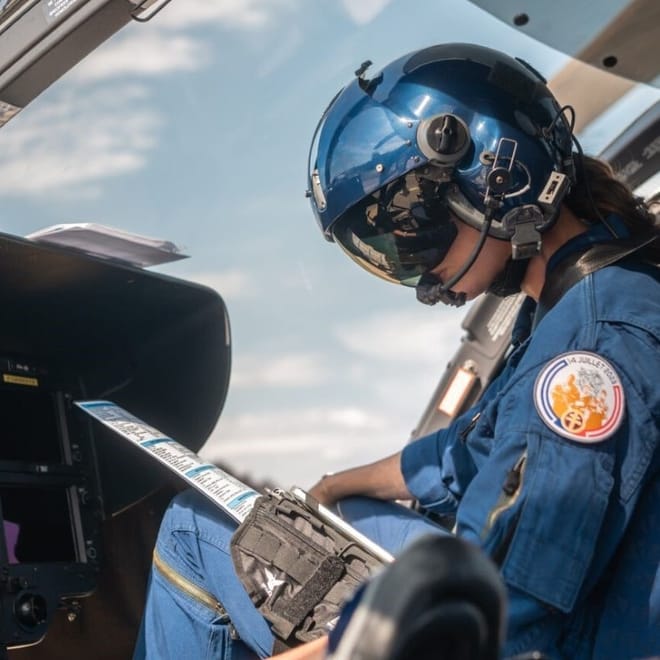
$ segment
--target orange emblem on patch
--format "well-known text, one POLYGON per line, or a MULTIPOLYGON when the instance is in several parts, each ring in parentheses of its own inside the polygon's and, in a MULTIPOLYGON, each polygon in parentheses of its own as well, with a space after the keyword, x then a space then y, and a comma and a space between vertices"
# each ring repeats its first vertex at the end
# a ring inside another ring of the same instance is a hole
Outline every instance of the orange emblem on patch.
POLYGON ((573 352, 557 357, 546 366, 539 375, 535 385, 534 396, 535 405, 543 421, 554 431, 567 438, 584 442, 596 442, 611 436, 618 428, 623 417, 624 399, 621 381, 611 364, 596 354, 585 352, 573 352))

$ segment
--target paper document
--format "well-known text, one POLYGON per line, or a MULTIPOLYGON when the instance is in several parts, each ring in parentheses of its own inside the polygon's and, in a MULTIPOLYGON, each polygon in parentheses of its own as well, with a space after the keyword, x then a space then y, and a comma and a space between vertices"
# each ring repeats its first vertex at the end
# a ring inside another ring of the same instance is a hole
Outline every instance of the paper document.
POLYGON ((25 237, 30 240, 72 248, 95 256, 114 259, 139 267, 146 267, 187 258, 173 242, 152 238, 94 223, 70 223, 56 225, 31 233, 25 237))
POLYGON ((240 523, 247 517, 256 499, 260 494, 213 464, 203 461, 198 455, 117 405, 108 401, 85 401, 74 403, 81 409, 127 440, 156 458, 211 500, 233 519, 240 523))
MULTIPOLYGON (((201 459, 198 455, 117 405, 109 401, 76 401, 75 405, 122 437, 154 457, 208 498, 234 520, 240 523, 246 518, 260 494, 218 467, 201 459)), ((322 520, 344 534, 383 563, 393 562, 393 556, 325 507, 315 501, 302 489, 294 487, 289 492, 292 497, 322 520)))

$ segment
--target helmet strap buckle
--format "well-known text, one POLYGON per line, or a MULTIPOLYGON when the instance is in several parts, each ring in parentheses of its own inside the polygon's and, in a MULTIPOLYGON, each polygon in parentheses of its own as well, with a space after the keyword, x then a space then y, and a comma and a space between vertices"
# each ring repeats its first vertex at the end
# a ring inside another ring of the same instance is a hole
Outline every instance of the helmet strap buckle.
POLYGON ((538 206, 529 204, 514 208, 504 216, 503 223, 511 234, 512 257, 513 261, 528 259, 540 253, 542 241, 540 232, 538 228, 543 225, 544 217, 538 206))

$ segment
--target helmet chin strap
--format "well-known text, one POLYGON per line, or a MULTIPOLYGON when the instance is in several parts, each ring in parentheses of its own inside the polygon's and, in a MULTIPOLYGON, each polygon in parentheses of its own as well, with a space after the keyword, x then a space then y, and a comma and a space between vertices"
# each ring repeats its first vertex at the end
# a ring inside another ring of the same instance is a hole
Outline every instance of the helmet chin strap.
POLYGON ((445 284, 436 276, 432 274, 431 269, 422 275, 416 287, 417 299, 424 304, 431 305, 441 302, 446 305, 459 307, 466 303, 466 293, 455 293, 451 289, 467 272, 475 262, 485 243, 491 225, 493 213, 492 209, 488 209, 484 219, 479 238, 467 260, 458 272, 453 275, 445 284))
POLYGON ((488 292, 499 297, 506 297, 521 292, 521 286, 529 264, 529 259, 521 260, 514 260, 509 258, 502 271, 494 280, 488 288, 488 292))

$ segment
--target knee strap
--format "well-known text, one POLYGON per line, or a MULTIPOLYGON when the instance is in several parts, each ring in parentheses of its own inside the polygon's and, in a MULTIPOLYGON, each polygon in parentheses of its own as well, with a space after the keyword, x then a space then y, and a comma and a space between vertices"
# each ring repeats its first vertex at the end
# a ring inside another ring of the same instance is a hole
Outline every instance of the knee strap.
POLYGON ((313 640, 326 633, 338 615, 341 603, 349 597, 361 582, 383 564, 344 535, 318 518, 315 513, 285 493, 259 498, 248 516, 235 533, 231 543, 231 554, 235 569, 252 601, 270 624, 274 635, 287 646, 313 640))

